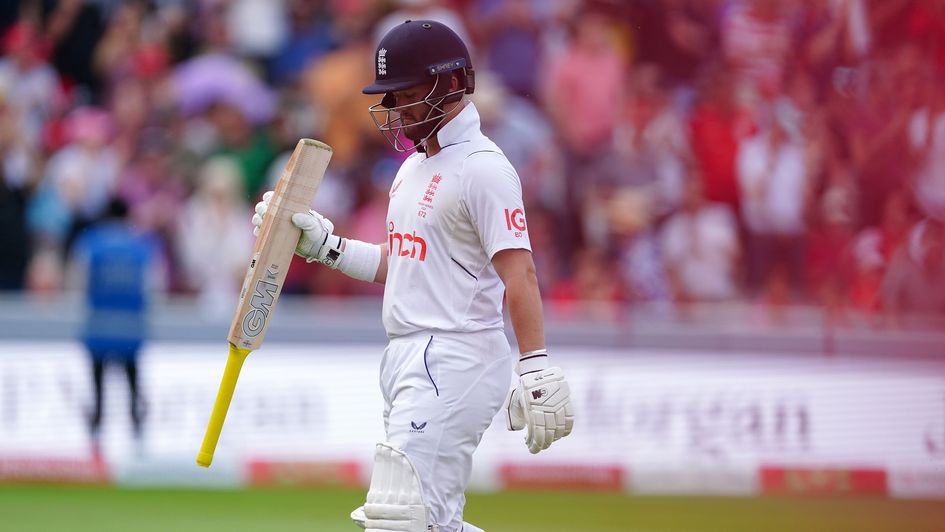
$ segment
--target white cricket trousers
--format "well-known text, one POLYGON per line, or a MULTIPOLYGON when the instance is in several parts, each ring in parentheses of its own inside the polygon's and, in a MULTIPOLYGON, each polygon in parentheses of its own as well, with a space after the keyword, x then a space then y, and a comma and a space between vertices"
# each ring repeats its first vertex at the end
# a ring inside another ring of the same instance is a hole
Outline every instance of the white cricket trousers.
POLYGON ((441 532, 461 532, 465 492, 469 480, 473 454, 486 430, 501 407, 510 387, 512 366, 509 343, 501 329, 472 333, 417 333, 391 339, 383 355, 380 367, 380 385, 385 402, 384 419, 387 440, 405 452, 416 468, 421 478, 424 497, 441 532))

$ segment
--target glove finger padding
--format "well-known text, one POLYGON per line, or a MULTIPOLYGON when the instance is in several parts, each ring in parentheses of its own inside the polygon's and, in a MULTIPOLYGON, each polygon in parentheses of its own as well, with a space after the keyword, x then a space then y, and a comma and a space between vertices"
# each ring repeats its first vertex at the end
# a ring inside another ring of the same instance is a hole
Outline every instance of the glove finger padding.
MULTIPOLYGON (((562 414, 564 423, 564 430, 555 438, 558 439, 568 436, 572 431, 574 419, 573 408, 569 399, 564 405, 562 414)), ((567 394, 570 395, 570 390, 567 394)))
POLYGON ((263 200, 256 203, 254 210, 254 214, 251 221, 254 227, 253 232, 254 236, 258 236, 261 227, 266 213, 268 209, 268 198, 271 198, 271 191, 265 194, 263 200))
POLYGON ((259 201, 255 206, 255 213, 261 216, 264 216, 268 209, 268 202, 264 201, 259 201))
POLYGON ((525 409, 522 400, 524 389, 519 382, 515 387, 512 388, 507 396, 503 407, 506 412, 506 423, 508 431, 517 431, 522 429, 526 426, 525 409))
POLYGON ((517 390, 520 394, 525 412, 527 430, 526 445, 533 454, 548 448, 553 442, 569 434, 573 426, 573 414, 570 402, 570 389, 564 378, 563 371, 556 366, 540 371, 521 376, 517 390))

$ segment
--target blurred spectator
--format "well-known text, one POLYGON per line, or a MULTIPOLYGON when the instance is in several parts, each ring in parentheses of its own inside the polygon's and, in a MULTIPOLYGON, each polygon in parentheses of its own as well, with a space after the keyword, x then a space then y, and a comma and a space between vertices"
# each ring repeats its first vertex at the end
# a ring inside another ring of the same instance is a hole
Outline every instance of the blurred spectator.
MULTIPOLYGON (((810 233, 807 249, 807 266, 806 277, 812 294, 825 309, 828 319, 845 322, 847 306, 850 296, 848 292, 857 276, 859 266, 866 282, 876 266, 875 257, 862 255, 866 250, 860 249, 861 257, 856 257, 853 250, 855 197, 849 182, 852 178, 848 170, 838 167, 828 177, 829 181, 816 208, 815 222, 810 233)), ((860 286, 859 290, 866 290, 867 286, 860 286)), ((866 296, 862 292, 859 297, 866 296)))
POLYGON ((543 56, 542 27, 549 23, 553 8, 550 2, 538 0, 476 0, 471 3, 469 10, 471 25, 477 36, 476 42, 484 45, 483 57, 490 70, 496 73, 505 87, 516 95, 535 99, 538 70, 543 56))
POLYGON ((884 204, 880 225, 867 227, 858 232, 851 243, 852 276, 849 281, 849 296, 852 307, 872 322, 877 319, 882 308, 881 288, 883 279, 894 254, 902 245, 908 235, 910 218, 908 194, 900 190, 889 195, 884 204))
POLYGON ((26 272, 26 290, 32 296, 43 298, 49 298, 54 297, 61 293, 65 283, 65 273, 63 253, 58 246, 43 242, 37 242, 32 247, 32 251, 26 272))
POLYGON ((333 147, 332 166, 348 168, 363 156, 365 138, 376 138, 376 128, 367 108, 378 102, 378 98, 360 93, 362 88, 373 82, 373 67, 370 61, 374 51, 365 33, 354 36, 337 49, 325 55, 320 61, 311 63, 302 74, 301 84, 309 102, 317 111, 322 118, 320 136, 333 147))
POLYGON ((880 251, 881 243, 881 237, 879 231, 871 228, 855 236, 851 246, 851 262, 852 276, 849 281, 849 301, 852 308, 874 323, 882 308, 881 295, 881 288, 887 262, 880 251))
POLYGON ((866 57, 871 48, 872 34, 867 9, 866 0, 813 0, 805 3, 800 14, 796 31, 797 59, 799 70, 808 73, 818 82, 818 93, 822 94, 832 81, 836 69, 859 61, 866 57))
POLYGON ((237 163, 242 184, 242 191, 245 199, 254 198, 260 194, 269 167, 276 155, 276 147, 267 128, 254 127, 240 109, 226 103, 218 103, 212 106, 208 114, 218 136, 219 144, 213 155, 224 155, 230 157, 237 163))
POLYGON ((591 205, 597 203, 601 207, 606 225, 606 245, 614 251, 618 274, 622 283, 627 287, 629 298, 633 301, 644 302, 654 304, 654 311, 661 312, 672 299, 671 288, 653 223, 652 212, 649 207, 649 195, 639 187, 628 186, 618 188, 609 192, 599 191, 601 195, 591 201, 591 205))
POLYGON ((270 88, 261 81, 255 73, 237 59, 225 53, 213 52, 197 56, 177 65, 170 79, 173 95, 181 110, 188 115, 194 115, 205 111, 211 106, 221 104, 238 110, 247 123, 257 126, 264 124, 271 120, 275 111, 276 100, 270 88))
POLYGON ((161 34, 160 38, 165 43, 169 58, 170 64, 178 64, 196 55, 200 44, 200 28, 193 19, 193 14, 188 8, 190 2, 177 2, 173 0, 161 3, 155 15, 155 19, 159 24, 161 34))
POLYGON ((45 35, 49 40, 52 50, 52 61, 76 101, 81 104, 100 105, 99 93, 101 81, 94 71, 92 58, 98 42, 105 30, 105 5, 101 2, 81 0, 60 0, 54 3, 42 3, 51 6, 45 26, 45 35))
POLYGON ((728 203, 738 212, 740 200, 739 188, 736 177, 736 157, 738 150, 740 115, 735 105, 731 77, 723 70, 714 66, 701 80, 695 106, 689 118, 690 140, 694 158, 704 185, 703 189, 707 200, 728 203))
POLYGON ((36 157, 34 151, 29 148, 23 136, 19 134, 16 110, 5 100, 10 88, 0 81, 0 247, 3 251, 0 255, 0 291, 24 289, 25 285, 26 268, 30 257, 30 240, 26 220, 26 210, 28 197, 34 181, 36 157))
POLYGON ((140 445, 143 425, 143 406, 140 396, 138 372, 138 353, 147 336, 146 318, 149 301, 162 285, 160 281, 160 260, 157 249, 149 235, 133 229, 127 220, 127 206, 122 202, 117 200, 110 203, 102 221, 86 229, 77 240, 72 275, 85 294, 87 309, 82 339, 91 358, 94 396, 93 405, 88 421, 94 452, 98 452, 102 419, 104 372, 105 366, 110 363, 121 364, 127 377, 130 395, 130 414, 134 438, 140 445))
POLYGON ((617 121, 615 110, 623 104, 625 63, 607 36, 610 22, 602 13, 595 11, 581 11, 574 23, 570 43, 557 57, 552 57, 545 88, 544 105, 566 148, 573 158, 581 159, 595 157, 609 148, 617 121))
POLYGON ((114 146, 122 161, 126 162, 133 156, 136 149, 142 141, 140 137, 143 130, 157 113, 155 108, 157 104, 151 97, 151 93, 146 81, 130 78, 119 82, 111 88, 110 94, 106 101, 114 114, 115 136, 114 146))
POLYGON ((628 82, 629 93, 620 112, 621 119, 615 130, 614 146, 621 182, 646 188, 650 198, 653 214, 659 218, 677 209, 682 201, 686 165, 691 156, 684 118, 670 98, 662 80, 662 73, 655 64, 639 64, 634 69, 628 82))
MULTIPOLYGON (((434 18, 476 38, 478 86, 473 98, 486 130, 519 170, 534 240, 546 290, 561 297, 656 301, 704 297, 682 283, 687 271, 715 263, 719 278, 748 272, 754 298, 782 302, 807 294, 838 318, 882 315, 881 284, 916 215, 945 220, 945 3, 916 0, 557 0, 335 0, 63 1, 4 3, 0 11, 0 237, 7 252, 0 261, 2 285, 55 295, 60 288, 71 235, 99 216, 113 195, 128 201, 134 223, 154 232, 168 252, 173 289, 195 290, 202 286, 195 257, 216 249, 212 263, 233 255, 182 218, 200 216, 219 224, 277 177, 298 137, 325 139, 336 151, 316 202, 340 224, 369 239, 383 213, 395 156, 381 141, 365 108, 377 100, 359 93, 371 78, 373 37, 408 18, 434 18), (722 212, 721 202, 735 215, 742 254, 732 264, 700 256, 703 238, 723 258, 721 215, 682 231, 683 220, 702 220, 704 210, 722 212), (226 171, 238 183, 210 185, 199 168, 216 155, 227 157, 226 171), (704 205, 696 209, 682 199, 686 177, 699 178, 704 205), (589 250, 606 265, 574 260, 574 249, 589 250)), ((287 291, 349 295, 352 287, 330 277, 297 273, 287 291)), ((245 265, 241 257, 231 273, 206 277, 233 290, 245 265)), ((244 247, 241 217, 225 235, 244 247)))
POLYGON ((202 308, 208 315, 221 316, 230 312, 236 301, 253 245, 252 230, 246 231, 246 213, 249 208, 243 192, 241 175, 238 165, 228 157, 218 156, 207 161, 200 170, 194 195, 188 200, 177 221, 176 241, 187 288, 197 294, 202 308))
POLYGON ((142 2, 130 1, 119 5, 109 20, 105 31, 97 45, 93 55, 93 69, 108 83, 114 83, 131 76, 135 67, 135 56, 141 46, 144 33, 143 27, 146 7, 142 2))
POLYGON ((567 202, 558 213, 561 239, 574 245, 601 245, 598 241, 581 242, 581 233, 575 228, 588 223, 580 219, 581 209, 595 202, 583 184, 591 173, 605 171, 613 160, 612 150, 614 131, 618 121, 618 110, 623 104, 625 71, 626 65, 609 35, 611 21, 599 10, 578 10, 570 32, 569 40, 565 47, 549 60, 548 74, 543 87, 543 107, 556 131, 563 157, 566 178, 565 197, 567 202))
POLYGON ((591 248, 578 250, 572 255, 574 274, 558 281, 549 292, 554 312, 559 315, 572 316, 585 316, 597 320, 601 319, 610 320, 617 318, 620 312, 618 304, 624 302, 626 298, 622 284, 616 271, 614 262, 602 249, 591 248))
POLYGON ((906 313, 945 314, 945 227, 941 222, 927 219, 920 222, 913 227, 906 242, 893 257, 883 281, 882 293, 884 308, 893 324, 902 324, 906 313))
POLYGON ((274 56, 289 39, 289 15, 287 6, 288 0, 230 0, 220 3, 226 5, 226 29, 234 52, 240 55, 259 60, 266 60, 274 56))
POLYGON ((888 49, 895 48, 906 42, 912 42, 931 52, 936 64, 940 67, 945 66, 945 6, 940 2, 921 0, 894 0, 882 1, 872 0, 870 16, 877 49, 888 49))
POLYGON ((942 89, 943 76, 930 77, 923 84, 921 106, 913 112, 908 125, 908 129, 910 145, 918 161, 917 171, 914 180, 916 202, 925 215, 945 221, 945 93, 942 89))
POLYGON ((119 157, 111 145, 113 124, 111 115, 102 108, 82 107, 72 112, 66 122, 66 135, 70 142, 51 156, 46 167, 45 175, 30 205, 30 228, 36 237, 68 247, 77 232, 103 214, 116 184, 120 167, 119 157))
POLYGON ((779 91, 783 80, 792 43, 792 30, 789 10, 792 3, 782 0, 733 0, 722 13, 721 28, 721 42, 724 58, 736 77, 736 88, 741 91, 750 91, 759 90, 763 95, 779 91))
POLYGON ((775 105, 767 110, 761 130, 754 136, 744 140, 738 151, 738 173, 742 213, 749 237, 748 250, 749 284, 755 291, 760 290, 764 296, 772 296, 777 288, 779 301, 784 298, 783 288, 790 288, 796 296, 800 289, 803 272, 805 239, 807 227, 805 218, 812 190, 804 145, 799 137, 800 133, 796 115, 785 105, 775 105))
POLYGON ((187 198, 188 190, 183 177, 172 160, 176 152, 167 131, 158 128, 145 129, 130 160, 119 178, 116 195, 127 203, 130 213, 129 217, 136 228, 153 233, 161 244, 162 249, 169 253, 173 248, 173 240, 176 231, 175 222, 180 213, 187 198))
POLYGON ((852 157, 861 185, 859 212, 863 214, 863 222, 876 225, 885 197, 915 172, 916 160, 909 148, 908 123, 918 92, 919 85, 914 76, 921 57, 914 47, 906 46, 892 52, 886 53, 872 67, 862 99, 858 99, 846 125, 846 131, 849 136, 852 157))
POLYGON ((39 148, 46 122, 64 105, 64 96, 61 91, 58 74, 46 60, 44 55, 46 48, 36 27, 29 22, 21 21, 11 27, 3 37, 3 47, 4 55, 0 60, 0 82, 5 88, 5 102, 14 110, 17 121, 17 129, 30 147, 39 148))
POLYGON ((707 202, 703 195, 701 181, 693 177, 686 180, 685 193, 682 209, 667 220, 662 229, 660 242, 669 278, 672 284, 675 299, 681 302, 732 300, 738 295, 737 277, 739 260, 741 255, 735 216, 728 204, 707 202))
POLYGON ((718 46, 718 31, 712 22, 718 18, 716 1, 664 0, 658 1, 638 0, 632 3, 630 22, 635 31, 635 47, 637 60, 641 63, 652 63, 658 65, 665 74, 668 86, 673 88, 689 86, 694 82, 701 66, 708 62, 718 46))
POLYGON ((334 47, 337 36, 333 34, 330 18, 322 2, 315 0, 288 0, 288 10, 289 32, 285 43, 274 55, 269 63, 269 77, 277 84, 292 83, 308 63, 316 61, 325 53, 334 47))

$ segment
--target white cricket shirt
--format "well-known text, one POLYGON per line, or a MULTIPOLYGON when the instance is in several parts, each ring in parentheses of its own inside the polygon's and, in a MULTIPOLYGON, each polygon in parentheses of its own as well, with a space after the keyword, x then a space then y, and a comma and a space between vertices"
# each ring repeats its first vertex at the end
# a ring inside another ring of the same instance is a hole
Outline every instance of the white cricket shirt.
POLYGON ((436 134, 442 150, 431 158, 417 151, 404 161, 391 186, 387 221, 388 269, 383 302, 383 322, 389 338, 421 331, 470 332, 503 328, 502 303, 504 287, 490 261, 496 252, 513 248, 530 249, 519 177, 501 150, 481 132, 479 113, 470 101, 464 108, 436 134))

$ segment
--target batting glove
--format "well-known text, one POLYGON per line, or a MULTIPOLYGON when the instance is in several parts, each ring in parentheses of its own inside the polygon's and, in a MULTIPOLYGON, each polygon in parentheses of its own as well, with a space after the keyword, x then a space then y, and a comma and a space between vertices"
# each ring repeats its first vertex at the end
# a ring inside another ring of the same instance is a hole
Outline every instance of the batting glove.
POLYGON ((570 397, 570 388, 564 377, 563 370, 558 367, 547 367, 547 353, 543 350, 523 354, 518 365, 519 380, 511 389, 505 401, 507 427, 511 432, 527 428, 525 442, 530 452, 535 454, 547 448, 554 442, 570 434, 573 426, 574 417, 570 397))
MULTIPOLYGON (((332 222, 314 210, 304 213, 294 213, 291 218, 292 223, 302 231, 302 233, 296 246, 295 253, 310 262, 317 260, 331 267, 335 267, 342 243, 342 238, 333 234, 334 227, 332 222)), ((252 222, 254 226, 254 235, 257 236, 261 227, 274 191, 268 191, 263 196, 262 200, 256 204, 252 222)))

